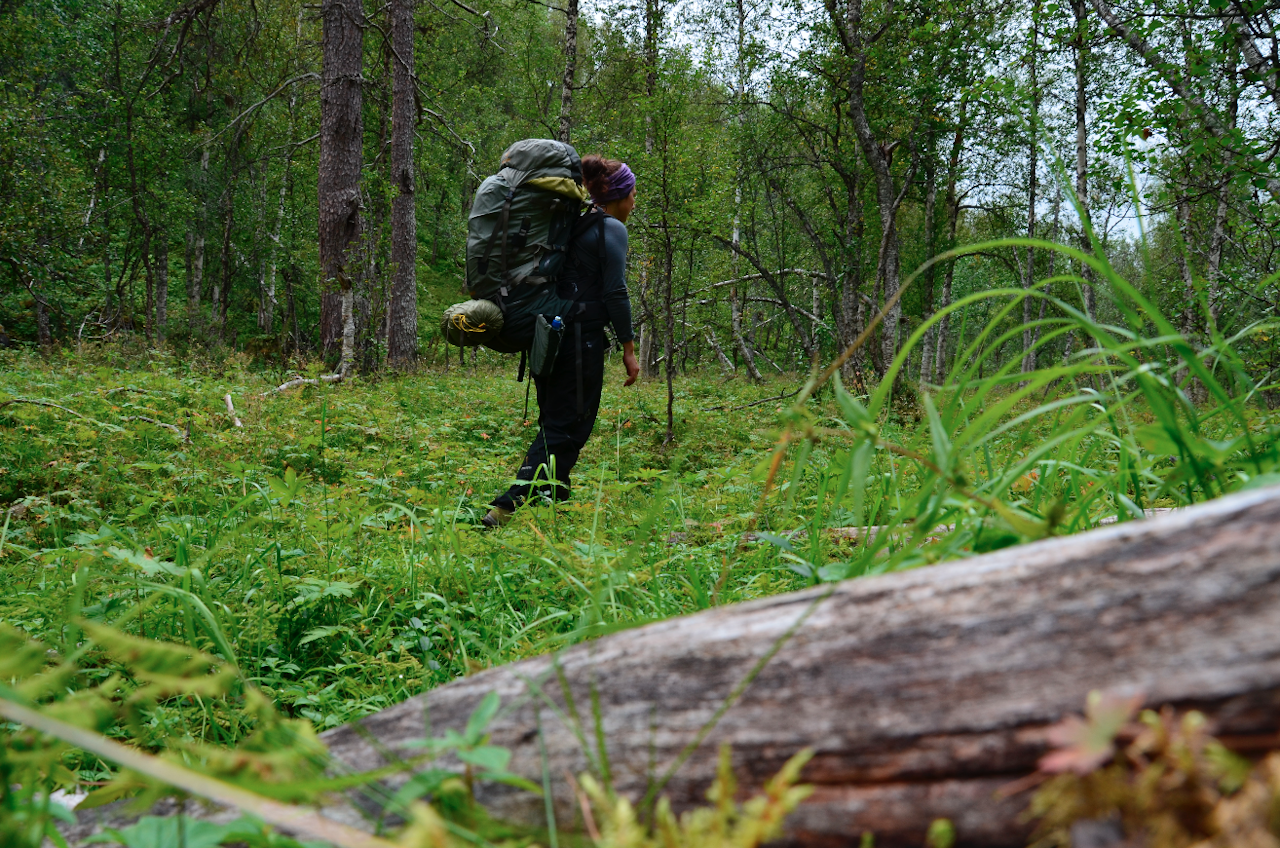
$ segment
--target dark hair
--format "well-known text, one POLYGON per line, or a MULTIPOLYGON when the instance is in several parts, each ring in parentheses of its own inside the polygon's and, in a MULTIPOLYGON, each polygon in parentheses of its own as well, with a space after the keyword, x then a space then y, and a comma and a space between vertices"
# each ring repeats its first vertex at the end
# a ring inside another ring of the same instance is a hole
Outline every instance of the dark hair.
POLYGON ((593 197, 607 194, 609 187, 609 178, 621 168, 623 163, 618 160, 607 159, 597 154, 588 154, 582 158, 582 170, 584 186, 593 197))

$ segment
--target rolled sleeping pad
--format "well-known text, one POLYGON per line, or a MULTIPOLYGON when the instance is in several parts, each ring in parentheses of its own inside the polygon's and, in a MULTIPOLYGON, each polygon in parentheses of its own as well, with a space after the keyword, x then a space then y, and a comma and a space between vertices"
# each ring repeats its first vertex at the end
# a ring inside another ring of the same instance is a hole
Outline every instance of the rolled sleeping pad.
POLYGON ((441 330, 449 344, 462 347, 483 345, 495 340, 501 333, 504 323, 504 315, 496 303, 483 299, 474 299, 449 306, 442 315, 441 330))

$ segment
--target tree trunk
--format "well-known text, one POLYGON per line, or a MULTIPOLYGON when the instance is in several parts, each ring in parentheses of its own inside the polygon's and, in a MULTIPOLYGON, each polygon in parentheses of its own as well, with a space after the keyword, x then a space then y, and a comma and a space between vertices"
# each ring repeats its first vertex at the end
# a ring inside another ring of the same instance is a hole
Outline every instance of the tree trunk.
MULTIPOLYGON (((674 393, 673 380, 674 370, 675 320, 673 299, 674 275, 674 247, 668 223, 663 215, 664 262, 663 267, 664 285, 663 289, 665 325, 664 342, 664 364, 667 392, 667 420, 664 444, 669 444, 674 438, 674 393)), ((664 158, 666 153, 666 146, 664 142, 664 158)))
MULTIPOLYGON (((851 845, 869 831, 880 848, 919 847, 932 820, 950 818, 960 846, 1025 846, 1027 793, 999 799, 996 790, 1031 773, 1050 745, 1049 727, 1082 709, 1090 690, 1141 696, 1146 705, 1199 709, 1212 732, 1236 745, 1273 744, 1280 680, 1280 490, 1273 488, 1236 495, 1160 517, 1012 548, 974 558, 729 606, 608 636, 456 681, 325 735, 332 756, 357 771, 385 766, 384 751, 410 758, 428 714, 432 736, 461 729, 483 696, 496 691, 507 708, 489 726, 492 744, 512 749, 509 770, 537 782, 550 774, 552 803, 563 828, 576 820, 577 802, 564 776, 589 769, 583 738, 605 741, 614 788, 637 802, 657 776, 675 771, 663 790, 677 810, 704 803, 721 745, 730 745, 742 795, 759 789, 788 756, 807 746, 816 752, 800 777, 816 790, 787 821, 783 845, 851 845), (677 769, 678 757, 696 738, 700 743, 677 769)), ((498 818, 544 823, 544 799, 522 790, 486 782, 478 798, 498 818)))
MULTIPOLYGON (((736 285, 730 288, 731 326, 735 344, 742 358, 744 366, 753 381, 761 382, 763 378, 755 362, 754 355, 744 336, 742 328, 742 302, 736 285)), ((741 296, 745 297, 745 293, 741 296)))
MULTIPOLYGON (((926 259, 932 259, 937 253, 936 213, 937 197, 937 170, 934 161, 936 143, 934 138, 930 138, 926 155, 926 179, 924 213, 924 224, 926 251, 926 259)), ((931 264, 924 274, 922 296, 922 318, 926 320, 932 315, 934 307, 936 268, 931 264)), ((932 383, 932 334, 926 333, 922 341, 919 381, 922 385, 932 383)))
POLYGON ((577 51, 577 34, 579 15, 579 0, 567 0, 565 8, 566 19, 565 28, 565 67, 562 82, 558 140, 567 144, 571 142, 572 110, 572 101, 576 77, 577 51))
POLYGON ((1229 208, 1227 200, 1227 194, 1230 188, 1230 181, 1224 180, 1219 187, 1214 223, 1214 227, 1207 256, 1206 279, 1206 298, 1208 302, 1209 321, 1212 329, 1217 329, 1221 308, 1220 288, 1221 276, 1221 260, 1226 238, 1226 225, 1229 208))
MULTIPOLYGON (((1038 179, 1038 140, 1040 99, 1041 95, 1038 84, 1038 30, 1041 2, 1037 0, 1033 8, 1030 37, 1029 62, 1029 78, 1031 93, 1031 108, 1029 122, 1029 143, 1028 148, 1029 164, 1027 239, 1035 238, 1038 179)), ((1034 247, 1028 246, 1026 252, 1026 263, 1022 288, 1028 293, 1023 299, 1023 329, 1022 334, 1023 352, 1020 371, 1025 374, 1035 371, 1037 366, 1034 339, 1035 333, 1031 326, 1033 318, 1033 302, 1029 294, 1035 283, 1034 258, 1034 247)))
MULTIPOLYGON (((1226 227, 1229 208, 1228 200, 1231 182, 1225 175, 1229 173, 1232 150, 1224 145, 1220 155, 1221 165, 1224 175, 1218 183, 1217 200, 1213 229, 1206 258, 1206 297, 1208 305, 1208 318, 1211 332, 1217 330, 1221 307, 1220 293, 1222 253, 1226 240, 1226 227)), ((1227 64, 1227 73, 1230 89, 1228 101, 1228 127, 1234 131, 1238 120, 1240 87, 1235 65, 1233 60, 1227 64)))
POLYGON ((340 0, 324 0, 322 7, 323 27, 323 71, 322 75, 318 212, 319 257, 324 288, 331 290, 336 284, 341 290, 343 344, 338 373, 345 376, 351 370, 354 351, 354 331, 352 279, 349 267, 349 248, 360 233, 360 175, 362 164, 362 74, 364 13, 361 6, 340 0))
POLYGON ((110 183, 109 162, 104 147, 100 152, 99 159, 101 176, 102 220, 102 238, 101 249, 102 253, 104 306, 100 317, 104 322, 110 320, 109 316, 113 307, 113 291, 110 256, 111 226, 111 206, 109 194, 110 183))
MULTIPOLYGON (((862 331, 862 286, 863 282, 862 249, 865 227, 862 203, 862 172, 855 161, 850 169, 846 190, 845 243, 843 285, 841 290, 839 331, 841 350, 847 349, 862 331)), ((842 375, 846 380, 854 378, 859 372, 864 359, 863 353, 860 349, 844 363, 842 375)))
POLYGON ((643 46, 645 69, 645 90, 647 101, 645 111, 645 153, 652 154, 654 146, 654 138, 652 102, 657 90, 659 46, 663 15, 662 0, 644 0, 644 22, 643 46))
MULTIPOLYGON (((1088 184, 1087 107, 1087 94, 1088 24, 1084 0, 1071 0, 1076 24, 1076 31, 1073 47, 1075 77, 1076 161, 1076 181, 1075 188, 1081 221, 1080 250, 1088 255, 1092 253, 1090 202, 1088 184)), ((1096 303, 1091 271, 1088 265, 1082 265, 1081 272, 1085 281, 1083 294, 1085 311, 1090 321, 1096 320, 1096 303)))
MULTIPOLYGON (((881 239, 877 267, 877 289, 887 305, 897 292, 900 281, 900 260, 896 218, 903 195, 899 193, 891 171, 893 150, 896 144, 881 143, 871 126, 864 101, 865 80, 868 63, 868 44, 862 29, 862 0, 849 0, 847 18, 840 18, 835 3, 828 3, 828 11, 840 31, 850 65, 847 107, 861 149, 875 178, 877 203, 881 228, 881 239)), ((882 373, 888 369, 897 351, 901 303, 895 303, 887 310, 881 326, 881 363, 882 373)))
POLYGON ((187 319, 189 336, 193 339, 199 335, 202 329, 200 306, 200 295, 203 290, 204 278, 206 233, 208 224, 207 185, 210 156, 209 144, 205 143, 202 147, 200 169, 197 179, 197 201, 200 208, 198 217, 191 222, 188 234, 188 241, 191 258, 189 273, 186 281, 187 299, 187 319))
POLYGON ((653 308, 655 295, 651 272, 652 261, 648 254, 648 240, 644 239, 643 258, 639 276, 642 320, 640 328, 640 342, 639 361, 642 375, 647 378, 657 377, 659 373, 657 354, 657 344, 660 338, 658 328, 657 311, 653 308))
POLYGON ((1182 334, 1189 340, 1194 340, 1198 335, 1196 316, 1198 311, 1198 300, 1190 258, 1191 240, 1192 206, 1187 193, 1190 189, 1190 184, 1181 187, 1177 203, 1176 224, 1180 243, 1177 247, 1177 261, 1184 289, 1181 328, 1182 334))
POLYGON ((296 305, 293 284, 293 274, 294 270, 292 264, 287 264, 281 273, 285 284, 285 326, 286 336, 285 353, 291 354, 297 351, 301 346, 298 327, 296 305))
POLYGON ((354 364, 355 344, 355 328, 354 287, 348 278, 341 289, 342 333, 341 359, 337 371, 344 379, 349 376, 354 364))
POLYGON ((393 48, 391 169, 393 182, 397 192, 392 202, 391 221, 391 289, 388 313, 388 361, 393 367, 409 366, 416 360, 418 343, 416 271, 416 254, 417 242, 413 156, 414 110, 414 0, 393 0, 391 11, 393 48))
POLYGON ((157 344, 163 344, 166 338, 169 273, 169 246, 167 233, 163 230, 158 230, 154 235, 153 241, 154 249, 154 270, 156 283, 155 290, 154 313, 155 340, 157 344))
POLYGON ((210 330, 210 342, 221 342, 225 340, 229 293, 233 278, 232 235, 234 224, 234 197, 229 167, 228 170, 228 181, 223 193, 223 231, 220 258, 220 275, 216 278, 210 303, 213 319, 210 330))
POLYGON ((280 247, 286 208, 286 202, 289 180, 288 173, 290 166, 289 157, 286 158, 279 191, 275 230, 270 236, 270 243, 267 248, 268 256, 264 266, 264 273, 261 286, 262 294, 259 310, 258 323, 260 332, 267 334, 273 333, 275 312, 278 307, 277 292, 278 251, 280 247))
MULTIPOLYGON (((33 309, 35 314, 38 345, 43 349, 48 349, 52 344, 53 340, 48 305, 46 300, 29 272, 24 269, 15 259, 9 258, 8 261, 18 282, 27 290, 33 302, 33 309)), ((3 327, 0 327, 0 335, 3 335, 3 327)), ((4 341, 8 343, 7 336, 4 341)))
MULTIPOLYGON (((1053 206, 1053 215, 1050 227, 1049 240, 1056 244, 1059 236, 1059 227, 1062 195, 1060 187, 1055 194, 1053 206)), ((1051 286, 1046 283, 1043 293, 1046 297, 1041 298, 1038 310, 1038 321, 1042 322, 1045 317, 1048 304, 1047 298, 1051 293, 1051 286)), ((1056 266, 1057 250, 1050 250, 1048 257, 1047 279, 1052 280, 1056 274, 1056 266)), ((1038 323, 1034 332, 1033 349, 1038 349, 1044 323, 1038 323)))
POLYGON ((140 246, 140 261, 143 266, 145 290, 143 316, 144 314, 144 333, 149 345, 154 343, 155 278, 151 244, 151 236, 149 228, 144 228, 142 242, 140 246))
MULTIPOLYGON (((945 207, 949 216, 948 250, 955 248, 956 244, 960 202, 956 192, 965 132, 967 128, 967 97, 963 97, 960 104, 958 120, 949 158, 945 207)), ((935 373, 940 383, 946 375, 946 353, 950 317, 948 313, 937 324, 937 346, 935 352, 935 373)), ((947 308, 951 304, 955 264, 955 260, 947 261, 939 309, 947 308)))
MULTIPOLYGON (((745 91, 748 80, 746 52, 746 43, 748 36, 747 15, 745 0, 735 0, 735 34, 736 38, 735 123, 739 132, 739 145, 741 141, 742 124, 748 109, 745 91)), ((754 355, 744 338, 742 328, 742 304, 747 292, 740 293, 736 282, 730 289, 730 330, 737 356, 740 356, 751 381, 761 382, 763 378, 756 364, 754 355)), ((739 146, 739 155, 735 178, 734 213, 731 238, 734 249, 732 257, 731 272, 735 279, 739 277, 741 230, 742 190, 745 168, 743 151, 739 146)))
POLYGON ((42 294, 33 288, 32 291, 34 303, 38 344, 43 349, 47 349, 52 346, 53 340, 48 304, 42 294))
POLYGON ((736 368, 733 363, 724 352, 716 337, 714 330, 709 329, 706 339, 709 345, 715 353, 725 374, 732 374, 736 372, 736 368))

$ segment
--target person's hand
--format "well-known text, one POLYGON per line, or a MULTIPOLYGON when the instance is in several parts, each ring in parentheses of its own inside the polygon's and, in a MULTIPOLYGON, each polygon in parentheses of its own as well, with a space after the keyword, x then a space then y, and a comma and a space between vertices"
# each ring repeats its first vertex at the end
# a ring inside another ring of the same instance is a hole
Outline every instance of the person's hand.
POLYGON ((634 342, 630 341, 624 343, 623 363, 627 372, 627 378, 624 383, 624 387, 634 384, 638 378, 640 371, 640 367, 634 351, 634 342))

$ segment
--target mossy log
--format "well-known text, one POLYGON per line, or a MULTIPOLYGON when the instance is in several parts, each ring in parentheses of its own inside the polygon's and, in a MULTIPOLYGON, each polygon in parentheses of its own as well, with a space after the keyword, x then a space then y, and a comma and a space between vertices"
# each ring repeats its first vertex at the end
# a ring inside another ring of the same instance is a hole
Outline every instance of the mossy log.
MULTIPOLYGON (((379 748, 410 755, 403 743, 450 728, 460 728, 485 693, 497 690, 507 708, 492 725, 494 743, 512 749, 511 771, 542 782, 541 736, 560 825, 571 827, 578 809, 565 776, 589 769, 582 739, 594 750, 593 690, 615 788, 635 800, 672 765, 770 652, 777 650, 664 788, 677 809, 703 802, 720 744, 729 743, 744 793, 757 788, 795 751, 810 745, 817 752, 802 776, 817 789, 787 823, 787 841, 799 845, 854 845, 869 830, 879 846, 920 846, 931 819, 950 818, 961 845, 1025 845, 1027 794, 998 800, 996 790, 1031 772, 1046 749, 1046 728, 1082 708, 1089 690, 1143 694, 1147 704, 1199 709, 1235 747, 1274 744, 1280 698, 1280 488, 1244 493, 1170 514, 903 573, 861 579, 705 612, 610 635, 548 656, 491 669, 417 697, 324 736, 336 758, 363 770, 386 764, 379 748), (565 691, 585 726, 575 730, 565 691)), ((543 817, 542 800, 519 790, 490 785, 481 798, 498 816, 533 821, 543 817)))

